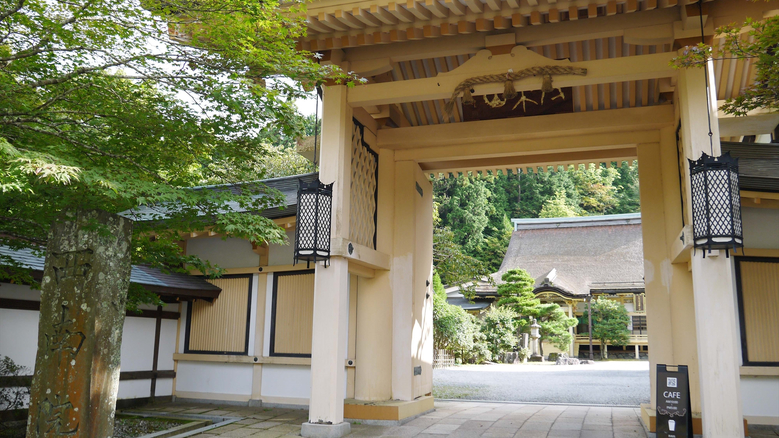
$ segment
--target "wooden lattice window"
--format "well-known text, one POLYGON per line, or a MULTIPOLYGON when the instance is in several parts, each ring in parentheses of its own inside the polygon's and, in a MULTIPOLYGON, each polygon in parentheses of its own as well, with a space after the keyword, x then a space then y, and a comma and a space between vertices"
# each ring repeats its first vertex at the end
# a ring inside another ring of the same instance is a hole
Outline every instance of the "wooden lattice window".
POLYGON ((634 296, 634 311, 638 312, 642 312, 645 311, 645 294, 637 294, 635 295, 634 296))
POLYGON ((351 194, 350 203, 351 212, 350 217, 350 232, 351 238, 355 243, 375 249, 376 239, 377 197, 378 165, 378 156, 364 140, 364 126, 354 120, 352 136, 352 143, 351 168, 352 172, 350 194, 351 194))
POLYGON ((189 303, 187 313, 187 326, 185 344, 185 353, 228 354, 248 354, 248 347, 251 294, 251 275, 242 275, 238 276, 228 276, 208 281, 222 289, 219 297, 210 302, 203 300, 195 300, 189 303))
POLYGON ((273 286, 270 344, 270 356, 311 357, 313 323, 314 279, 314 270, 274 273, 273 286))
POLYGON ((632 318, 632 330, 634 334, 647 334, 647 325, 646 316, 637 316, 633 315, 632 318))
POLYGON ((763 366, 779 366, 779 258, 737 257, 735 261, 741 337, 742 355, 744 365, 763 366))

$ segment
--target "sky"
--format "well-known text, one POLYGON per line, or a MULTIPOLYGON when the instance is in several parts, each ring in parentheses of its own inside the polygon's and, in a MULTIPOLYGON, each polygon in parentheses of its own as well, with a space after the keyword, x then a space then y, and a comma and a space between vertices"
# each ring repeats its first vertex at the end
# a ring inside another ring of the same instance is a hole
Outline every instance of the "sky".
MULTIPOLYGON (((312 94, 310 99, 302 100, 298 100, 295 102, 299 110, 302 115, 307 116, 315 113, 316 105, 316 99, 314 94, 312 94)), ((319 117, 321 118, 322 115, 321 112, 322 111, 321 102, 319 104, 319 117)))

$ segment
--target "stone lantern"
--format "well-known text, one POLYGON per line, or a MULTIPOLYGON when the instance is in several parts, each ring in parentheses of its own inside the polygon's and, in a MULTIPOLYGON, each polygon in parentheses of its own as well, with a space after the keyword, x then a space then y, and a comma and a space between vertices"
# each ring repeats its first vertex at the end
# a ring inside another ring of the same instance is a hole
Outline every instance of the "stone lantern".
POLYGON ((532 323, 530 327, 531 349, 531 354, 530 361, 537 362, 543 362, 543 357, 540 353, 540 325, 534 317, 532 323))

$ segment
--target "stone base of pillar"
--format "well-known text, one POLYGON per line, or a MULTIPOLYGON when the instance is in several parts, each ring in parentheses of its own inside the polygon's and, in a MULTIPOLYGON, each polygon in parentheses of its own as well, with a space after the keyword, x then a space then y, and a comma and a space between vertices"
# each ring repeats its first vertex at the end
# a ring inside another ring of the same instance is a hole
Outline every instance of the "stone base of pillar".
POLYGON ((301 432, 301 436, 313 438, 339 438, 348 435, 351 431, 350 423, 344 422, 337 424, 329 424, 309 423, 307 422, 302 424, 301 432))
POLYGON ((544 362, 544 357, 539 355, 532 355, 529 359, 530 362, 544 362))

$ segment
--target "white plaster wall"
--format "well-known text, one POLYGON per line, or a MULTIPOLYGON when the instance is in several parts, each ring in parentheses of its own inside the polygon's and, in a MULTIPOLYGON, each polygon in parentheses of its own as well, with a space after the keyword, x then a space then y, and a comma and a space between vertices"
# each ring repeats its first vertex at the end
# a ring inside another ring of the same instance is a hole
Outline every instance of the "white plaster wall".
POLYGON ((117 399, 123 399, 144 398, 150 396, 150 380, 140 380, 120 381, 118 395, 117 399))
POLYGON ((29 368, 29 374, 32 374, 34 367, 37 348, 37 339, 39 312, 37 311, 6 309, 0 309, 0 355, 10 357, 16 364, 29 368))
MULTIPOLYGON (((176 391, 188 392, 226 394, 251 395, 252 388, 253 364, 216 363, 179 361, 177 369, 176 382, 176 391)), ((265 382, 263 379, 263 387, 265 382)))
POLYGON ((305 365, 301 366, 293 365, 279 365, 265 364, 262 368, 262 388, 261 395, 268 397, 310 398, 311 375, 310 366, 305 365))
MULTIPOLYGON (((177 326, 178 320, 171 320, 165 319, 161 321, 161 330, 158 363, 158 370, 173 370, 174 368, 173 354, 175 349, 177 326)), ((158 381, 158 389, 159 387, 159 379, 158 381)))
MULTIPOLYGON (((749 417, 773 417, 773 424, 779 424, 779 377, 762 377, 742 376, 740 380, 742 396, 743 415, 749 417)), ((761 424, 754 418, 748 420, 750 423, 761 424)))
POLYGON ((177 353, 184 353, 186 340, 187 324, 187 319, 189 302, 183 302, 181 307, 180 320, 180 324, 181 329, 179 332, 179 336, 178 343, 179 347, 177 353))
POLYGON ((742 217, 744 236, 744 243, 746 248, 763 248, 774 249, 779 248, 779 210, 763 208, 742 208, 742 217))
POLYGON ((288 265, 293 263, 295 233, 294 229, 286 232, 288 245, 279 245, 273 244, 269 245, 269 266, 284 265, 288 265))
MULTIPOLYGON (((121 347, 121 371, 144 371, 152 369, 154 346, 154 340, 156 320, 149 318, 138 318, 126 317, 124 323, 122 344, 121 347)), ((147 396, 149 395, 147 386, 147 396)))
POLYGON ((255 343, 257 319, 258 318, 257 311, 258 289, 258 274, 253 274, 250 280, 251 283, 250 287, 251 291, 250 304, 249 334, 247 354, 250 356, 254 356, 256 354, 255 349, 255 343))
POLYGON ((267 276, 265 300, 266 298, 264 321, 263 319, 264 328, 263 350, 262 355, 266 357, 270 355, 269 351, 270 349, 270 341, 272 306, 273 284, 274 278, 274 274, 270 272, 267 276))
POLYGON ((168 396, 172 395, 173 379, 158 379, 156 385, 155 396, 168 396))
POLYGON ((196 255, 203 259, 207 260, 218 265, 223 268, 237 268, 259 266, 259 255, 253 252, 251 243, 246 240, 234 238, 230 238, 223 240, 217 236, 212 238, 203 238, 191 239, 187 241, 187 255, 196 255))

